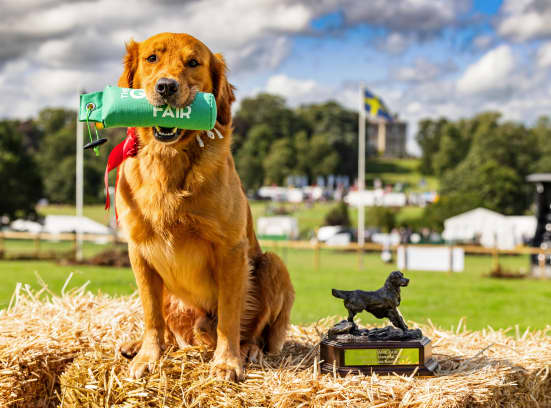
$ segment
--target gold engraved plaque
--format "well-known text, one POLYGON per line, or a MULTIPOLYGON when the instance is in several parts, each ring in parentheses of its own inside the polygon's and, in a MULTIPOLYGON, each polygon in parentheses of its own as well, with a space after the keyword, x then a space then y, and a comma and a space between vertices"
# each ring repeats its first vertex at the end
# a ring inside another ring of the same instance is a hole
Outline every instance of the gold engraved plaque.
POLYGON ((419 364, 420 361, 419 348, 387 348, 375 349, 371 349, 348 349, 344 351, 344 365, 347 366, 383 365, 406 365, 419 364))

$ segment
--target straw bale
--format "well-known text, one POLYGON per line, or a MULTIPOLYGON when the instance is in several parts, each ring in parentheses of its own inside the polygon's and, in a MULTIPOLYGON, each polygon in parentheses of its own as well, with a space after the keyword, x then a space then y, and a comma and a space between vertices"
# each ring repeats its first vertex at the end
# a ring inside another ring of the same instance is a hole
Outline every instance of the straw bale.
POLYGON ((80 353, 102 344, 110 344, 114 347, 114 342, 127 341, 128 336, 141 330, 142 322, 141 307, 137 295, 123 298, 114 298, 104 295, 95 296, 86 291, 86 285, 58 296, 49 293, 46 286, 39 292, 33 292, 26 286, 18 284, 8 308, 0 311, 0 406, 31 407, 43 407, 56 406, 59 400, 56 395, 59 391, 59 376, 70 362, 80 353))
POLYGON ((260 363, 247 366, 245 382, 237 384, 216 379, 210 375, 212 350, 195 347, 168 351, 150 374, 138 381, 127 377, 128 362, 117 352, 120 343, 141 334, 141 307, 136 296, 114 298, 104 295, 91 295, 82 288, 44 300, 24 287, 19 287, 9 308, 0 312, 0 329, 4 335, 0 338, 0 406, 31 407, 49 406, 72 407, 276 407, 512 407, 551 407, 551 326, 543 330, 521 332, 517 329, 469 331, 461 322, 455 330, 442 330, 431 325, 421 326, 422 330, 433 342, 433 351, 440 364, 438 376, 431 378, 401 376, 351 375, 343 377, 320 373, 317 346, 321 335, 336 319, 325 319, 307 327, 291 326, 282 354, 274 356, 266 356, 260 363))

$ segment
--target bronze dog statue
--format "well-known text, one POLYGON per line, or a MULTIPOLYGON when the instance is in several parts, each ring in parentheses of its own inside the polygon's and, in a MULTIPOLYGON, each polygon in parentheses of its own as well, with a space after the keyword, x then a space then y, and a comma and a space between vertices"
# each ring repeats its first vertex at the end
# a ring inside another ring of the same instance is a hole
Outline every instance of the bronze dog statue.
POLYGON ((354 316, 364 310, 371 313, 377 318, 388 318, 394 326, 401 329, 405 332, 409 329, 398 309, 401 301, 400 288, 409 285, 409 280, 399 271, 394 271, 388 276, 383 287, 375 291, 366 291, 358 290, 348 291, 332 289, 333 296, 344 300, 344 305, 348 311, 348 321, 353 323, 354 316))

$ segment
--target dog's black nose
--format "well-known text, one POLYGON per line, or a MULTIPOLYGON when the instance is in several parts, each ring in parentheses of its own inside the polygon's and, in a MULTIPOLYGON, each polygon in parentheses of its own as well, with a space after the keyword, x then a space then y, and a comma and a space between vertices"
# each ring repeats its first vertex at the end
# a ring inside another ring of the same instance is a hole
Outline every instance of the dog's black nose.
POLYGON ((178 91, 179 85, 177 81, 173 79, 165 78, 160 78, 157 82, 155 86, 155 91, 163 97, 168 97, 175 94, 178 91))

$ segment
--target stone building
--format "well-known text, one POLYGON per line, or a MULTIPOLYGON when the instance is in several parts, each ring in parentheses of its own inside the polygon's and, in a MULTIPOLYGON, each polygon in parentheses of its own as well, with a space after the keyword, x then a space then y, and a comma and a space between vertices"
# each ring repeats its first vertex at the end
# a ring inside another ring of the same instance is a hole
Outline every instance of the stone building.
POLYGON ((407 123, 396 119, 391 122, 383 121, 368 121, 366 128, 367 140, 367 150, 370 155, 378 155, 383 157, 396 158, 406 157, 406 145, 407 123))

